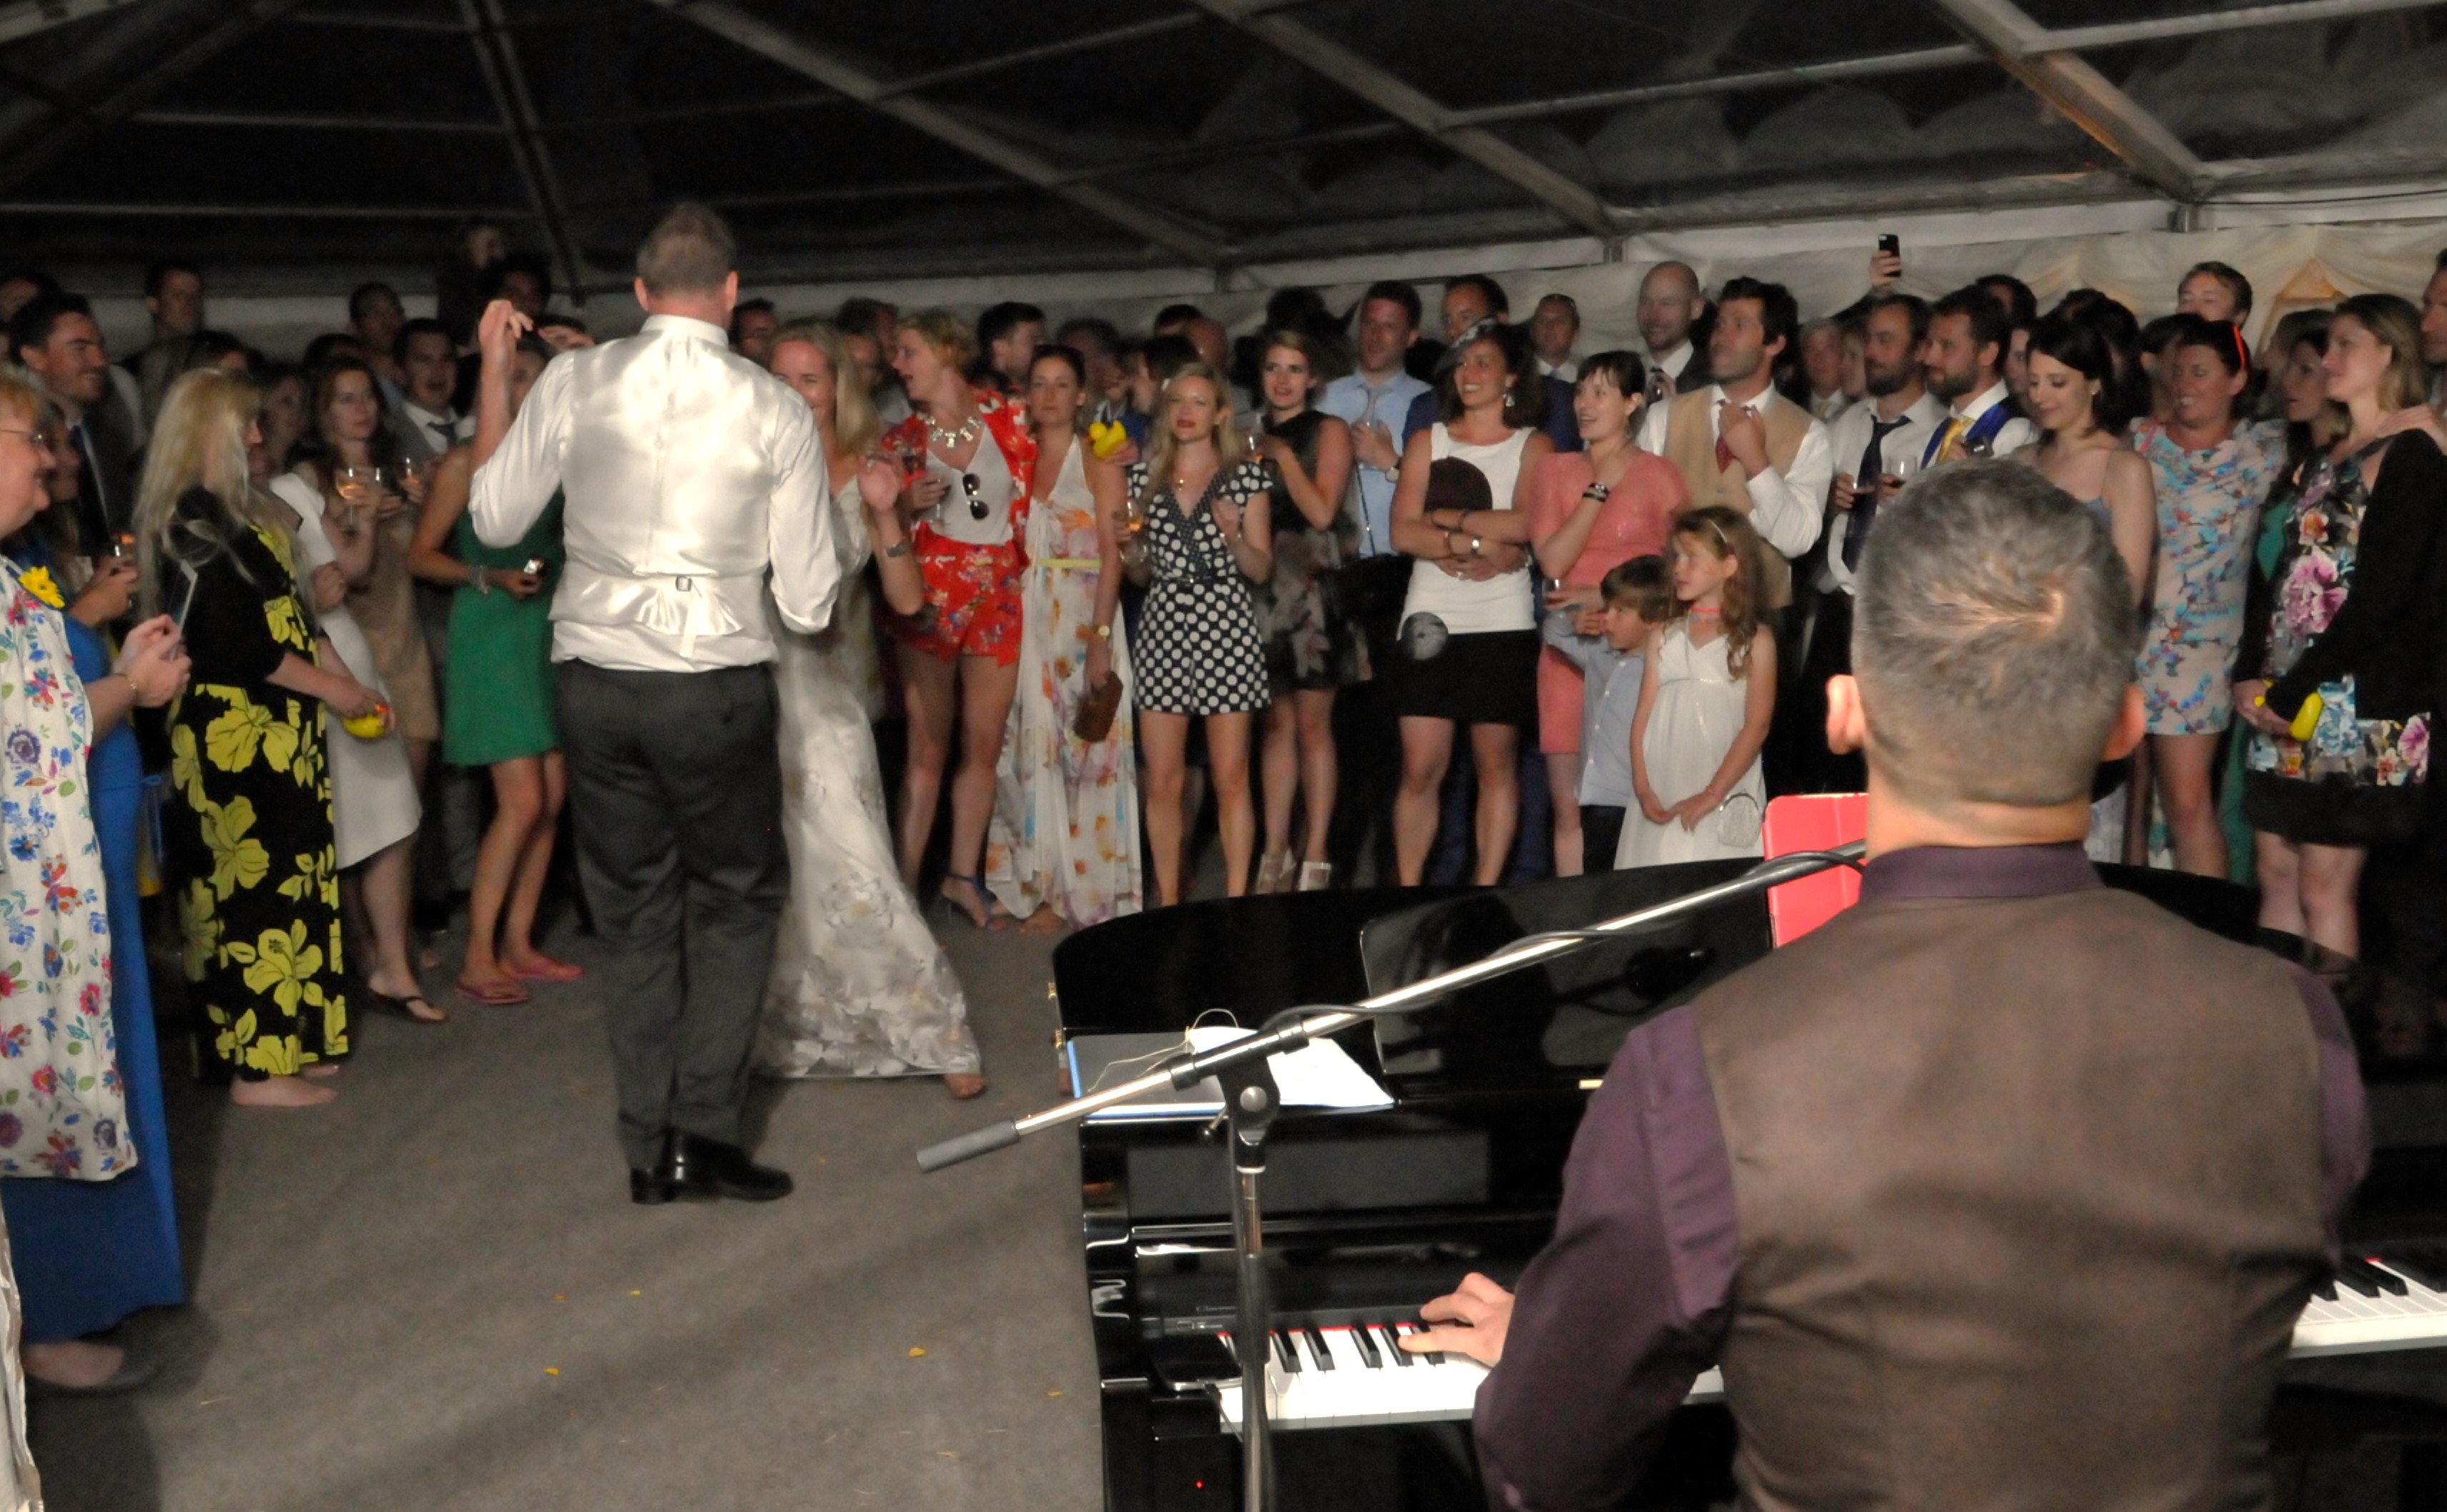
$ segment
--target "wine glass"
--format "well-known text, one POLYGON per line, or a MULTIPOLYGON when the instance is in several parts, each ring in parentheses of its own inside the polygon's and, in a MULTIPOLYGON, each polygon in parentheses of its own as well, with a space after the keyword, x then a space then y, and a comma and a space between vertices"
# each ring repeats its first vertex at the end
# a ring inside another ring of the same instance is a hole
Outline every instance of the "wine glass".
POLYGON ((341 466, 334 470, 334 487, 344 506, 340 528, 352 535, 362 528, 362 511, 379 496, 384 481, 383 469, 372 466, 341 466))

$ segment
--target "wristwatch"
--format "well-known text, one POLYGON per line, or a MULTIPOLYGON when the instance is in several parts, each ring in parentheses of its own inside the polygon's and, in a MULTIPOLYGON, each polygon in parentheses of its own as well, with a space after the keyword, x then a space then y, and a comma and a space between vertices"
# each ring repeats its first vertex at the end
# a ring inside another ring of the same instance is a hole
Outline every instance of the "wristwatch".
POLYGON ((1093 627, 1092 633, 1098 640, 1110 642, 1112 635, 1112 627, 1110 623, 1102 623, 1093 627))
POLYGON ((1583 491, 1583 497, 1603 503, 1609 499, 1611 490, 1608 484, 1593 480, 1583 491))

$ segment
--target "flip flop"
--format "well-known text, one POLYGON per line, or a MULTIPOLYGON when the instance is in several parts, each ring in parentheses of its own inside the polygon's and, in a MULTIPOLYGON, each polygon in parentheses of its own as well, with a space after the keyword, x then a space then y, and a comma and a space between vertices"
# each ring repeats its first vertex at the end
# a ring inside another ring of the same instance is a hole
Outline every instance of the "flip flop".
POLYGON ((979 926, 967 911, 946 894, 939 892, 938 897, 950 907, 955 916, 976 927, 995 931, 1006 929, 1016 921, 1015 917, 985 886, 980 876, 946 873, 944 880, 971 888, 987 911, 987 921, 979 926))
POLYGON ((514 1006, 530 1002, 531 994, 524 990, 512 986, 484 989, 472 988, 464 984, 454 984, 453 992, 465 999, 481 1005, 500 1007, 514 1006))
POLYGON ((425 1027, 435 1027, 447 1021, 447 1015, 437 1009, 420 992, 408 994, 404 997, 395 997, 368 988, 366 993, 374 1011, 425 1027), (411 1004, 420 1005, 438 1016, 427 1017, 412 1011, 411 1004))
POLYGON ((530 981, 566 982, 580 979, 585 975, 585 969, 576 964, 544 957, 550 964, 542 970, 524 970, 506 965, 503 968, 506 974, 518 980, 530 981))

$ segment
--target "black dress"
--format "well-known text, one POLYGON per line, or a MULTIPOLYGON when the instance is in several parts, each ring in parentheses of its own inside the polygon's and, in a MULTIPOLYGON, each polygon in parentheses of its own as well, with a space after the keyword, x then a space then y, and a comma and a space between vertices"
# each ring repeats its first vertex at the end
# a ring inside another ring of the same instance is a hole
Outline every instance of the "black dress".
MULTIPOLYGON (((1368 664, 1364 639, 1335 613, 1324 580, 1356 554, 1356 525, 1349 509, 1339 510, 1331 527, 1314 527, 1270 465, 1274 569, 1271 580, 1261 588, 1257 606, 1271 689, 1276 695, 1295 690, 1329 690, 1366 680, 1368 664)), ((1291 445, 1302 468, 1314 478, 1318 464, 1318 440, 1327 417, 1312 407, 1278 424, 1269 419, 1265 431, 1291 445)))
POLYGON ((167 867, 179 889, 189 997, 206 1062, 244 1080, 294 1074, 309 1065, 344 1058, 350 1051, 332 814, 325 754, 323 707, 267 681, 288 653, 312 661, 314 637, 289 563, 287 542, 258 526, 200 568, 183 630, 193 665, 191 685, 170 715, 172 801, 163 809, 167 867))

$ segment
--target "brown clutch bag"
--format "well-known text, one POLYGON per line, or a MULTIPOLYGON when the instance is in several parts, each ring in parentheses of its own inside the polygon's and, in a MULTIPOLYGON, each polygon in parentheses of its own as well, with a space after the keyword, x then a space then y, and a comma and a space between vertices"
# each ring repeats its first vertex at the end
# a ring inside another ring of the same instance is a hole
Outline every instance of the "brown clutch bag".
POLYGON ((1105 679, 1086 695, 1075 711, 1072 728, 1073 735, 1084 743, 1093 744, 1104 740, 1110 731, 1118 711, 1123 692, 1123 683, 1117 671, 1109 671, 1105 679))

